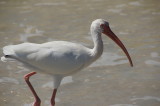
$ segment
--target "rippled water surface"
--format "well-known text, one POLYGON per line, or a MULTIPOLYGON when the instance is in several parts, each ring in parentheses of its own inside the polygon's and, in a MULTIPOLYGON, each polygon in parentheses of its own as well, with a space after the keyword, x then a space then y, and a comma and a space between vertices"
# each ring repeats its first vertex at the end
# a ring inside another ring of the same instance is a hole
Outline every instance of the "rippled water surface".
MULTIPOLYGON (((104 52, 100 59, 90 66, 82 71, 64 79, 58 91, 56 99, 56 106, 160 106, 160 9, 160 0, 0 0, 0 47, 11 44, 16 44, 24 42, 29 42, 40 43, 57 40, 63 40, 80 43, 89 47, 93 47, 92 39, 90 37, 90 24, 94 19, 101 18, 108 20, 110 23, 111 28, 116 34, 125 44, 133 60, 134 68, 130 67, 127 59, 119 47, 106 37, 103 37, 104 45, 104 52)), ((24 68, 20 63, 16 64, 15 62, 7 63, 0 62, 0 106, 31 106, 34 99, 25 82, 24 81, 23 76, 31 70, 24 68)), ((39 73, 31 78, 31 81, 42 100, 42 106, 49 106, 49 103, 52 92, 52 77, 39 73)), ((2 48, 0 54, 2 57, 2 48)))

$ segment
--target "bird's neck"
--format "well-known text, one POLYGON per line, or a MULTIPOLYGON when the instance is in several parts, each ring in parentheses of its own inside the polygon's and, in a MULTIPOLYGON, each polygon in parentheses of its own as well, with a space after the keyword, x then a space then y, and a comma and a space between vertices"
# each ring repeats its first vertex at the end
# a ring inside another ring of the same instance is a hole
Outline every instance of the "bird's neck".
POLYGON ((91 30, 91 35, 93 39, 94 44, 94 48, 92 50, 92 55, 94 59, 95 60, 99 58, 102 54, 103 50, 103 42, 101 37, 101 33, 95 30, 91 30))

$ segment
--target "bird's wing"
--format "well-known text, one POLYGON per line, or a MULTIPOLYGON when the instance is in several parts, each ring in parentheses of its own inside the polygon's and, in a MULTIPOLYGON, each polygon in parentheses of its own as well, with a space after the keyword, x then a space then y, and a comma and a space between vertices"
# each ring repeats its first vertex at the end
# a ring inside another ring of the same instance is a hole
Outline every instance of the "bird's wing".
POLYGON ((2 59, 7 60, 5 61, 12 59, 21 59, 27 55, 29 53, 35 52, 37 48, 34 46, 37 44, 27 43, 21 43, 23 44, 14 45, 10 45, 3 47, 3 49, 4 57, 1 57, 1 60, 4 61, 2 59))
POLYGON ((87 53, 86 54, 86 50, 82 50, 85 49, 79 45, 73 44, 75 43, 63 42, 51 42, 47 43, 41 44, 25 43, 17 45, 12 45, 4 47, 3 50, 5 55, 9 55, 14 58, 25 64, 28 64, 39 69, 43 71, 44 70, 49 73, 52 73, 52 70, 54 74, 64 74, 64 70, 67 74, 68 73, 75 70, 80 68, 81 67, 82 67, 85 62, 87 53))

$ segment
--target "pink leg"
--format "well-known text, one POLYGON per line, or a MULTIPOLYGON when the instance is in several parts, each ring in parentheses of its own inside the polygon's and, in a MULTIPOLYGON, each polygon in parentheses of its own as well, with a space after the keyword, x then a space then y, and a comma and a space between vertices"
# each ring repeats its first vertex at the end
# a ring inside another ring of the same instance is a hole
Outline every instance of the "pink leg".
POLYGON ((32 85, 29 80, 30 76, 34 75, 35 73, 36 75, 36 72, 32 72, 27 74, 24 76, 24 78, 27 84, 34 96, 35 100, 34 104, 32 105, 35 106, 40 106, 41 101, 34 89, 32 85))
POLYGON ((51 106, 55 106, 55 98, 57 90, 58 89, 54 89, 53 92, 51 99, 51 106))

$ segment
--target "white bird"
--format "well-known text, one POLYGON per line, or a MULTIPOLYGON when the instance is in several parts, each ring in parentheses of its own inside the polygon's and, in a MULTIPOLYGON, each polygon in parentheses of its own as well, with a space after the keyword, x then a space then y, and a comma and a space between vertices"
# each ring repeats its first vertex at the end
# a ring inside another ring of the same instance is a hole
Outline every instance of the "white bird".
MULTIPOLYGON (((40 72, 46 73, 53 76, 53 82, 54 86, 53 93, 51 99, 51 106, 55 106, 55 98, 57 90, 61 82, 61 81, 64 77, 72 74, 79 71, 84 68, 88 66, 96 60, 102 55, 103 49, 103 43, 101 35, 102 33, 108 36, 109 37, 122 48, 122 49, 128 58, 131 65, 132 66, 133 66, 132 61, 125 47, 119 39, 111 30, 108 22, 102 19, 96 19, 96 20, 92 22, 90 29, 92 38, 93 38, 94 46, 93 48, 88 48, 80 44, 73 43, 65 41, 54 41, 41 44, 29 43, 21 43, 23 44, 5 46, 3 49, 4 56, 0 58, 2 61, 6 61, 12 59, 16 60, 33 69, 40 72)), ((31 76, 37 72, 32 72, 24 76, 25 80, 33 94, 35 98, 34 106, 40 106, 41 101, 37 94, 29 81, 30 76, 31 76)))

